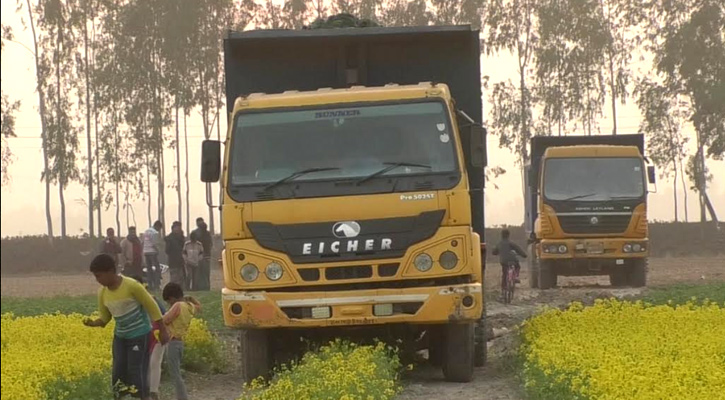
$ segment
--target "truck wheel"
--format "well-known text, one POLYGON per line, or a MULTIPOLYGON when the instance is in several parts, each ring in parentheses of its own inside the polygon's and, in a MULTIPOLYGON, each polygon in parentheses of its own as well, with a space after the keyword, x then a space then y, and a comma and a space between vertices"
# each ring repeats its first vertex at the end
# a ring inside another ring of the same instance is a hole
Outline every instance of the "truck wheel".
POLYGON ((485 365, 487 360, 487 352, 488 330, 487 318, 484 316, 476 322, 474 333, 474 352, 475 350, 474 359, 474 367, 481 367, 485 365))
POLYGON ((474 364, 475 348, 474 341, 475 322, 446 325, 445 346, 445 354, 442 368, 445 379, 451 382, 470 382, 472 378, 474 370, 474 364))
POLYGON ((271 368, 271 359, 269 349, 269 340, 266 330, 244 329, 239 334, 241 368, 242 380, 247 383, 260 376, 266 377, 271 368))
POLYGON ((615 287, 619 287, 626 286, 628 282, 628 277, 626 271, 622 270, 615 270, 617 271, 611 273, 610 276, 610 282, 611 286, 615 287))
POLYGON ((531 252, 532 255, 528 263, 529 267, 529 283, 531 288, 535 289, 539 289, 539 262, 531 252))
POLYGON ((630 269, 628 279, 630 286, 635 287, 646 287, 647 267, 647 260, 643 259, 638 259, 633 262, 632 268, 630 269))
POLYGON ((539 263, 539 272, 538 281, 540 289, 549 289, 557 285, 557 276, 554 270, 553 266, 553 262, 548 260, 541 260, 539 263))

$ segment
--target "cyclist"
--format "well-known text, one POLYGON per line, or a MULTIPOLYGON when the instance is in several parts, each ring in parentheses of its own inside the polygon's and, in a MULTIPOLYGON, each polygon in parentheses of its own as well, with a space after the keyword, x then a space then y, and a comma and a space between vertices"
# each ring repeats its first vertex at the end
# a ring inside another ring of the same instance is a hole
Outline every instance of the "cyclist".
POLYGON ((498 255, 500 263, 502 267, 502 275, 501 286, 502 290, 505 289, 507 270, 509 263, 515 263, 516 283, 520 283, 519 279, 520 265, 518 261, 517 255, 524 258, 528 258, 526 252, 520 248, 517 244, 509 240, 510 236, 510 231, 504 228, 501 232, 501 240, 493 250, 493 255, 498 255))

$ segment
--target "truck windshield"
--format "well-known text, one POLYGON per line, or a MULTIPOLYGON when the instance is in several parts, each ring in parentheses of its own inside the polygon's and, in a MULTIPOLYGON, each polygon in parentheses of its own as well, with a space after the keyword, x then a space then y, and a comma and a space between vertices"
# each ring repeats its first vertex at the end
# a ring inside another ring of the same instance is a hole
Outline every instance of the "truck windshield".
POLYGON ((640 158, 554 158, 546 160, 544 176, 544 197, 549 200, 604 201, 616 199, 639 198, 644 195, 645 190, 643 162, 640 158))
MULTIPOLYGON (((275 198, 284 197, 290 186, 301 186, 308 182, 328 182, 319 195, 337 194, 333 184, 347 181, 355 182, 367 177, 372 181, 406 178, 458 173, 454 139, 445 107, 441 101, 401 104, 368 105, 346 107, 291 109, 280 111, 238 113, 233 132, 230 157, 230 187, 242 191, 246 188, 253 188, 258 191, 265 188, 276 193, 275 198), (400 162, 400 168, 386 168, 400 162)), ((377 190, 373 181, 363 185, 373 191, 377 190)))

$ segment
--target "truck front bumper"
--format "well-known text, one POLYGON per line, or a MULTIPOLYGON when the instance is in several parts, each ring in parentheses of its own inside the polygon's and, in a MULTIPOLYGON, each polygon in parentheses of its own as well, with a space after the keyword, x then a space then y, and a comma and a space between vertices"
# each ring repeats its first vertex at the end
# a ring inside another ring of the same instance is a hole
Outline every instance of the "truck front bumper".
POLYGON ((592 238, 578 239, 545 239, 540 241, 539 246, 539 255, 541 259, 621 259, 646 258, 649 254, 649 246, 648 239, 606 238, 592 238))
POLYGON ((483 296, 481 283, 472 283, 439 287, 422 287, 399 289, 382 289, 339 291, 294 292, 238 291, 225 288, 222 290, 223 313, 226 326, 241 328, 291 328, 370 325, 394 323, 427 324, 436 324, 460 321, 472 321, 481 318, 483 307, 483 296))

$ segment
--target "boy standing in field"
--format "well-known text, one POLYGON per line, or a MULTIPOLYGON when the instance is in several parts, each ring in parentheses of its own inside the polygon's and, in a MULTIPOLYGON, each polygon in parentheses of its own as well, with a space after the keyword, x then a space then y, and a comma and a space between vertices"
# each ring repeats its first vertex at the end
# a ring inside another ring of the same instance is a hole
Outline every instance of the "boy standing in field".
POLYGON ((184 337, 188 330, 194 315, 200 310, 200 305, 198 301, 192 297, 184 297, 184 293, 182 288, 178 283, 171 282, 164 287, 163 292, 163 298, 169 306, 169 310, 163 317, 163 322, 166 326, 168 330, 170 339, 166 347, 166 361, 174 384, 177 400, 188 400, 188 396, 183 379, 181 375, 181 363, 183 355, 184 345, 184 337))
MULTIPOLYGON (((152 328, 151 322, 162 321, 162 314, 157 304, 141 283, 131 278, 117 275, 115 260, 109 254, 102 254, 95 257, 91 263, 90 268, 101 288, 98 293, 98 300, 100 317, 94 320, 86 319, 83 324, 92 327, 104 327, 111 319, 115 319, 115 325, 112 349, 112 382, 116 399, 128 395, 145 399, 149 398, 148 374, 149 356, 149 334, 152 328), (120 383, 121 391, 116 389, 120 383)), ((164 324, 159 324, 161 344, 169 340, 169 334, 164 324)))
POLYGON ((200 263, 204 256, 204 250, 202 245, 198 240, 196 231, 191 233, 190 238, 185 244, 183 250, 183 254, 186 270, 186 283, 185 290, 200 290, 199 283, 200 263))

